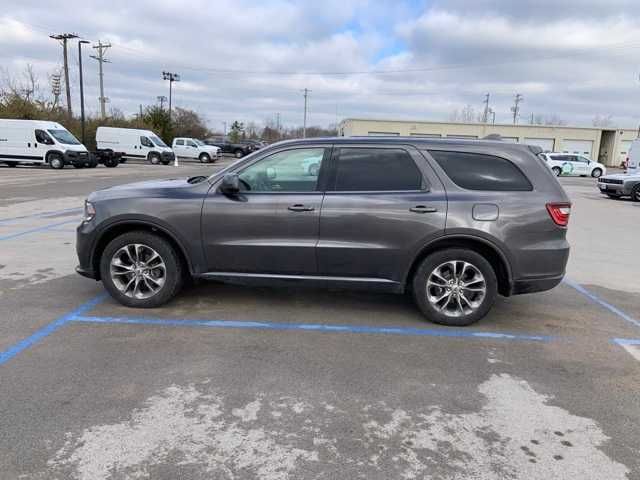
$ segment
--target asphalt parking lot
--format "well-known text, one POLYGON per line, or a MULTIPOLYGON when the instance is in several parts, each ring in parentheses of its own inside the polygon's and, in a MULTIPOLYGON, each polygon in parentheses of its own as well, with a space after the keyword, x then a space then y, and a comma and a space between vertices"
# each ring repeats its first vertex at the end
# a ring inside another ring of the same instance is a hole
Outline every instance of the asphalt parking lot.
POLYGON ((75 275, 75 232, 85 197, 95 189, 145 179, 198 175, 213 171, 231 160, 212 165, 153 166, 134 164, 87 170, 0 167, 0 478, 94 480, 136 478, 173 479, 467 479, 640 479, 640 293, 638 244, 640 204, 601 197, 592 178, 561 179, 574 203, 570 227, 572 250, 566 281, 550 292, 500 299, 490 315, 472 328, 447 328, 425 322, 408 297, 351 292, 237 287, 211 283, 189 287, 172 303, 160 309, 142 311, 124 308, 104 295, 101 284, 75 275))

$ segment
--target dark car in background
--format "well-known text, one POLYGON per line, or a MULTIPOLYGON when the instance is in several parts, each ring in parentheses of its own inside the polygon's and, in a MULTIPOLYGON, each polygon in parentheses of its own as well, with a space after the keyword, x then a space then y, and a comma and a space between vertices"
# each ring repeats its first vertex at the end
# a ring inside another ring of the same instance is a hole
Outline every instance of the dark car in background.
POLYGON ((446 325, 468 325, 488 314, 498 294, 505 296, 549 290, 562 280, 570 251, 566 236, 571 205, 565 192, 549 168, 526 146, 498 141, 388 137, 303 139, 276 143, 208 177, 134 183, 95 192, 87 199, 85 217, 77 232, 78 273, 100 281, 117 301, 131 307, 156 307, 172 299, 187 278, 207 279, 244 284, 275 284, 343 287, 401 293, 409 290, 426 319, 446 325))
POLYGON ((222 153, 232 154, 237 158, 241 158, 251 153, 256 150, 253 144, 238 142, 231 142, 227 137, 215 137, 204 140, 205 144, 219 147, 222 153))

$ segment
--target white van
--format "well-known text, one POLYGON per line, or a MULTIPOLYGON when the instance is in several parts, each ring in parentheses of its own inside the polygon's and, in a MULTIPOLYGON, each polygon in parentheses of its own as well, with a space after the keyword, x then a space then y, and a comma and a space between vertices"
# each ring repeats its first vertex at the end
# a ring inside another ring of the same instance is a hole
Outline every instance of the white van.
POLYGON ((0 163, 4 163, 10 166, 15 166, 19 164, 47 164, 54 169, 60 169, 69 164, 79 168, 91 163, 91 158, 85 146, 78 141, 71 133, 58 123, 47 121, 0 119, 0 163))
POLYGON ((173 139, 172 148, 176 156, 180 158, 185 158, 198 159, 202 163, 216 162, 220 155, 220 148, 216 146, 206 144, 199 139, 187 137, 179 137, 173 139))
POLYGON ((149 130, 111 127, 98 127, 96 134, 96 138, 97 148, 101 150, 110 150, 116 152, 121 152, 123 160, 132 159, 143 159, 148 161, 153 164, 162 164, 167 165, 175 159, 173 151, 153 132, 149 130))
POLYGON ((626 171, 629 174, 640 174, 640 137, 639 139, 633 140, 630 146, 628 153, 626 171))

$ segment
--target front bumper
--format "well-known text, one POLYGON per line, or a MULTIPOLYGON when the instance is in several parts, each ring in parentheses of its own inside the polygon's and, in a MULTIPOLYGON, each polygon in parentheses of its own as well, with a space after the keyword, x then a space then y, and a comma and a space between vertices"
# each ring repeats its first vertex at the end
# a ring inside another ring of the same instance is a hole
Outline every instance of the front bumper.
POLYGON ((173 162, 175 159, 175 154, 172 152, 162 152, 161 155, 161 161, 164 162, 173 162))
POLYGON ((99 280, 99 270, 93 260, 93 249, 96 238, 96 231, 93 222, 83 222, 77 227, 76 234, 76 251, 78 258, 79 264, 76 268, 77 273, 88 278, 99 280))
POLYGON ((624 184, 614 184, 608 183, 598 182, 598 188, 602 194, 617 195, 630 195, 630 191, 626 191, 624 184))
POLYGON ((79 164, 84 164, 89 162, 92 160, 90 156, 89 152, 72 151, 65 151, 63 157, 65 164, 72 164, 70 165, 79 164))

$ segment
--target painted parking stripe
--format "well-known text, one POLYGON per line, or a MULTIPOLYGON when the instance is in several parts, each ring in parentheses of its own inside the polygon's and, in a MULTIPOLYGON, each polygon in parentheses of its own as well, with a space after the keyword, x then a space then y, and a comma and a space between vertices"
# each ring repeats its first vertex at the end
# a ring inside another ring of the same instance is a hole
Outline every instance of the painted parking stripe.
POLYGON ((640 339, 634 339, 616 338, 611 341, 621 347, 634 358, 640 362, 640 339))
POLYGON ((50 230, 62 225, 73 223, 78 223, 78 219, 72 219, 74 220, 69 220, 43 226, 6 235, 0 237, 0 241, 8 240, 16 238, 33 233, 50 230))
POLYGON ((451 337, 473 338, 524 341, 548 342, 554 339, 554 337, 542 335, 518 334, 501 332, 487 332, 464 329, 447 328, 439 329, 426 329, 406 327, 382 327, 353 325, 312 324, 304 323, 286 323, 255 321, 214 320, 165 319, 140 317, 116 317, 84 316, 79 314, 69 320, 76 322, 106 324, 120 324, 203 327, 237 329, 275 330, 281 331, 292 330, 337 333, 368 334, 380 334, 414 336, 451 337))
POLYGON ((29 348, 43 339, 56 331, 77 316, 89 311, 92 309, 106 298, 106 294, 102 294, 85 303, 80 306, 71 312, 55 320, 44 327, 38 330, 28 337, 11 346, 7 349, 0 352, 0 365, 7 362, 23 351, 29 348))
POLYGON ((603 300, 596 295, 585 288, 581 285, 569 279, 565 278, 563 282, 570 286, 594 302, 613 313, 627 322, 632 324, 640 328, 640 321, 632 317, 623 311, 616 307, 603 300))
POLYGON ((68 213, 81 213, 84 209, 81 207, 74 207, 72 208, 63 209, 55 211, 50 211, 27 215, 2 219, 0 219, 0 224, 4 224, 31 218, 47 218, 53 216, 60 215, 68 213))

